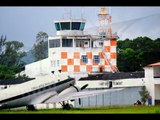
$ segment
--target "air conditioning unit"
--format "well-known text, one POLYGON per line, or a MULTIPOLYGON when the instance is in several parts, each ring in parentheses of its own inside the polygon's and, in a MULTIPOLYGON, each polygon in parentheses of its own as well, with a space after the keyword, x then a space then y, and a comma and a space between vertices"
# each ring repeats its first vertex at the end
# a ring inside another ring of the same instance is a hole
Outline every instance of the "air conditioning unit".
POLYGON ((84 47, 87 48, 89 47, 89 41, 84 41, 84 47))

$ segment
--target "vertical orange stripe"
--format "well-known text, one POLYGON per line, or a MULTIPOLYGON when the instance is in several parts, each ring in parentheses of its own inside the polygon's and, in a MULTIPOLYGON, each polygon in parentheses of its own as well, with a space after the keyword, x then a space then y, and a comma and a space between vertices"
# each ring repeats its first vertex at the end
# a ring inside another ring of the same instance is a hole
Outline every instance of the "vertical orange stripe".
POLYGON ((66 59, 67 57, 67 52, 61 52, 61 57, 62 59, 66 59))
POLYGON ((62 65, 61 68, 62 72, 67 72, 67 65, 62 65))
POLYGON ((116 53, 111 53, 111 59, 116 59, 116 53))
POLYGON ((110 45, 112 46, 116 46, 116 40, 110 40, 110 45))
POLYGON ((80 59, 80 53, 78 52, 74 52, 74 58, 76 59, 80 59))
POLYGON ((87 52, 86 54, 88 58, 88 59, 92 59, 92 52, 87 52))
POLYGON ((74 68, 74 72, 80 72, 80 66, 79 65, 75 65, 74 68))
POLYGON ((99 55, 101 59, 104 59, 104 55, 103 57, 102 52, 99 52, 99 55))
POLYGON ((105 46, 104 49, 105 52, 110 52, 110 46, 105 46))
POLYGON ((67 59, 68 65, 74 65, 74 60, 72 59, 67 59))
POLYGON ((86 68, 87 72, 92 72, 92 65, 87 65, 86 68))

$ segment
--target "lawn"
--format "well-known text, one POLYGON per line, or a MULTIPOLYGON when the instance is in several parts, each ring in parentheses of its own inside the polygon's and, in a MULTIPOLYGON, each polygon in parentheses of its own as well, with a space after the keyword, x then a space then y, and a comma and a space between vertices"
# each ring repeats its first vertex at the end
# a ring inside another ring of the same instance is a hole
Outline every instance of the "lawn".
POLYGON ((0 110, 0 114, 160 114, 160 106, 107 106, 105 107, 100 107, 84 108, 75 108, 70 110, 56 109, 42 109, 35 111, 29 111, 22 109, 24 110, 0 110))

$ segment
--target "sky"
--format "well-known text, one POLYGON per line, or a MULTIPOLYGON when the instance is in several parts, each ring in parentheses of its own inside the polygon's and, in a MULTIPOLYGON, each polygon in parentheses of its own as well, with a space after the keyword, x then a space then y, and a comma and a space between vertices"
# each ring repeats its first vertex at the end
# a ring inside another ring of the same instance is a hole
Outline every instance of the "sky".
MULTIPOLYGON (((108 8, 108 6, 104 6, 84 7, 83 6, 79 7, 49 7, 23 7, 17 6, 19 7, 0 7, 0 36, 2 35, 7 36, 7 40, 11 41, 12 40, 16 40, 24 43, 24 50, 30 50, 33 46, 33 45, 36 41, 36 34, 41 31, 45 32, 50 36, 54 36, 56 33, 54 25, 54 21, 62 19, 71 17, 77 19, 81 18, 83 16, 84 19, 86 19, 86 24, 85 29, 91 28, 98 25, 98 19, 97 15, 101 7, 105 7, 108 8)), ((112 11, 112 23, 117 23, 144 17, 156 14, 160 14, 160 7, 122 7, 118 6, 120 7, 111 7, 112 11)), ((145 28, 145 24, 140 25, 143 27, 144 26, 145 28)), ((158 28, 158 32, 160 32, 159 30, 158 28)), ((158 21, 160 21, 159 18, 158 21)), ((153 23, 148 23, 151 24, 153 23)))

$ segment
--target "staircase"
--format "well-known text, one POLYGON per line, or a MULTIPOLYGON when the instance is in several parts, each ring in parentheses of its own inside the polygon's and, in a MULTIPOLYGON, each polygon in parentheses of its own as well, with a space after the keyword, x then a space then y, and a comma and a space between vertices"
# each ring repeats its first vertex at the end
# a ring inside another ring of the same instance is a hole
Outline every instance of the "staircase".
POLYGON ((102 54, 105 60, 108 64, 110 67, 112 73, 119 72, 118 68, 116 66, 112 66, 112 64, 111 64, 109 59, 108 59, 106 54, 105 53, 103 48, 102 53, 102 54))

